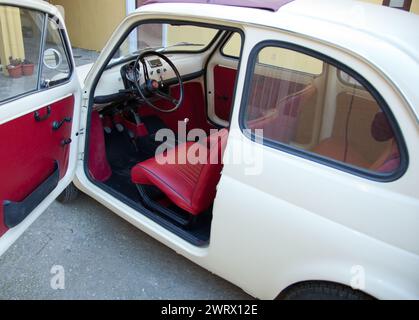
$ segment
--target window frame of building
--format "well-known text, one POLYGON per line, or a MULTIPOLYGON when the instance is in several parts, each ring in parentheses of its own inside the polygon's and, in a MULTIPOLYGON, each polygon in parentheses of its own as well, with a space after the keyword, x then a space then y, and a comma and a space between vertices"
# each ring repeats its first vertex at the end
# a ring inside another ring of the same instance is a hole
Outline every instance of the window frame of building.
POLYGON ((269 148, 286 153, 348 173, 359 177, 378 182, 386 183, 396 181, 404 175, 408 167, 409 159, 405 141, 397 122, 387 103, 381 95, 366 79, 351 68, 333 58, 316 51, 292 43, 276 40, 266 40, 255 45, 250 54, 246 74, 242 100, 240 107, 239 120, 239 125, 243 135, 254 143, 262 144, 269 148), (382 173, 369 170, 336 160, 299 148, 295 146, 264 138, 262 142, 259 136, 247 126, 247 112, 249 109, 250 96, 252 91, 253 79, 254 74, 258 60, 259 52, 267 47, 276 47, 291 50, 308 55, 314 58, 319 59, 328 64, 346 73, 353 78, 365 88, 376 101, 381 110, 385 115, 394 133, 400 154, 400 165, 396 171, 389 173, 382 173))
POLYGON ((391 1, 393 0, 383 0, 383 5, 386 6, 393 8, 402 10, 406 11, 410 11, 412 3, 412 0, 403 0, 403 6, 401 7, 391 6, 391 1))

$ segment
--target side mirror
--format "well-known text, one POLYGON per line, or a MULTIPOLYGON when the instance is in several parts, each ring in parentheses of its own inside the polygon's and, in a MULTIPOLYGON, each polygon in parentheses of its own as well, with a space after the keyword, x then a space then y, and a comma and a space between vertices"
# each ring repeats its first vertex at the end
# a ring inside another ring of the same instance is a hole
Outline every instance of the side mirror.
POLYGON ((50 49, 45 50, 43 58, 43 63, 48 69, 55 70, 59 68, 62 62, 62 57, 61 53, 57 50, 52 48, 48 48, 50 49))

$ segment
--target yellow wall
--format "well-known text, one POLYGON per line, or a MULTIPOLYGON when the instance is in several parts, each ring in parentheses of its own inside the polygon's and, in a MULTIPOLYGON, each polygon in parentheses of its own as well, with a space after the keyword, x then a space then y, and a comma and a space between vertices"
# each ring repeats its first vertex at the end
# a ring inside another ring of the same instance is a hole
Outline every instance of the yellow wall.
POLYGON ((361 1, 368 2, 370 3, 382 5, 383 1, 384 0, 359 0, 361 1))
MULTIPOLYGON (((209 44, 214 37, 217 33, 217 30, 205 28, 199 28, 192 26, 184 26, 180 27, 172 26, 168 26, 167 31, 167 46, 175 45, 181 42, 186 42, 184 41, 200 44, 209 44)), ((176 50, 191 50, 193 51, 201 49, 196 47, 177 47, 176 50)))
POLYGON ((66 25, 68 29, 70 38, 73 46, 81 48, 99 51, 103 48, 105 44, 116 27, 123 19, 126 15, 126 0, 51 0, 50 3, 63 6, 65 10, 65 15, 66 25))
POLYGON ((419 14, 419 0, 412 0, 411 12, 418 14, 419 14))
MULTIPOLYGON (((18 8, 6 6, 0 6, 0 56, 1 64, 5 65, 9 65, 9 57, 16 59, 24 59, 24 46, 23 41, 21 20, 20 15, 20 11, 18 8)), ((7 74, 6 68, 4 68, 4 73, 7 74)))

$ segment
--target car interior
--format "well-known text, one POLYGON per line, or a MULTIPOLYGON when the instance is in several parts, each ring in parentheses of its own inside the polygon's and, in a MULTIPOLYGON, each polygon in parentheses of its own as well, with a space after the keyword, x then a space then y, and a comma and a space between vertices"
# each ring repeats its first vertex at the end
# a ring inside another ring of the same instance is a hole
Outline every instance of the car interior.
MULTIPOLYGON (((140 212, 194 245, 206 246, 210 238, 212 210, 223 168, 222 157, 228 141, 229 125, 244 37, 239 30, 222 27, 168 21, 164 23, 144 23, 134 28, 119 45, 100 77, 95 88, 86 148, 88 155, 86 168, 92 181, 140 212), (193 163, 187 159, 182 162, 177 157, 181 152, 198 151, 206 150, 207 162, 193 163), (163 141, 159 136, 163 129, 174 133, 173 138, 165 141, 168 148, 159 153, 163 141), (209 136, 204 143, 185 137, 197 130, 209 136), (161 164, 169 157, 177 159, 174 163, 161 164)), ((248 104, 244 121, 248 129, 264 129, 264 139, 288 145, 330 159, 373 172, 393 172, 400 164, 400 155, 393 131, 375 98, 353 78, 332 65, 318 61, 304 71, 271 62, 285 53, 283 49, 265 48, 259 55, 249 90, 248 104)))
MULTIPOLYGON (((190 242, 201 246, 208 243, 212 216, 212 207, 216 194, 216 188, 221 176, 221 158, 227 142, 229 121, 239 60, 221 54, 219 50, 231 37, 239 35, 238 31, 222 28, 176 23, 151 23, 137 26, 120 45, 98 82, 94 96, 94 104, 90 119, 88 158, 88 173, 93 181, 116 192, 118 196, 140 211, 190 242), (157 162, 158 149, 163 143, 156 138, 162 130, 171 130, 173 136, 164 155, 169 158, 171 153, 176 156, 181 150, 186 152, 197 145, 202 146, 197 140, 187 141, 187 136, 196 131, 208 136, 205 147, 208 158, 205 164, 173 163, 162 166, 157 162), (212 104, 212 113, 207 107, 212 104)), ((237 40, 237 51, 241 49, 240 35, 237 40)))

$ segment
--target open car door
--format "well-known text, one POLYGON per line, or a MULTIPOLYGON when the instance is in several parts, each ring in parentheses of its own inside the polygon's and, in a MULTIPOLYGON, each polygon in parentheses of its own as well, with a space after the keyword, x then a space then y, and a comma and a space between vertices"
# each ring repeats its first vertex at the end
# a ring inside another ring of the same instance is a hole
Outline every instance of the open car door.
POLYGON ((76 74, 66 31, 60 14, 56 8, 43 1, 15 0, 0 1, 0 57, 3 70, 0 76, 0 255, 4 253, 7 249, 52 202, 73 179, 77 160, 78 126, 81 98, 81 88, 76 74))

